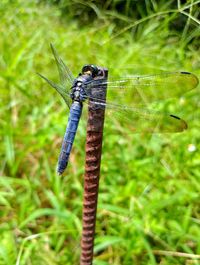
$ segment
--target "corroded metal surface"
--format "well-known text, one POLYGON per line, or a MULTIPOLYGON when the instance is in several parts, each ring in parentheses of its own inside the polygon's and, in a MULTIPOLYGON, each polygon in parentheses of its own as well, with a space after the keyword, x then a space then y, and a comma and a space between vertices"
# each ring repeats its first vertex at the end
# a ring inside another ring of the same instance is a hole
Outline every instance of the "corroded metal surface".
MULTIPOLYGON (((91 99, 89 103, 88 114, 87 135, 86 144, 86 158, 85 165, 84 188, 83 213, 83 226, 81 246, 81 258, 80 265, 92 265, 93 255, 94 236, 95 232, 96 215, 98 195, 98 191, 100 171, 101 156, 103 133, 104 115, 105 109, 103 108, 94 107, 92 100, 91 99)), ((99 90, 103 90, 102 96, 102 100, 105 101, 106 95, 106 86, 101 86, 99 90)), ((108 72, 107 69, 102 69, 106 75, 103 77, 96 77, 100 80, 101 78, 104 82, 107 77, 108 72)), ((97 87, 96 93, 99 92, 97 87)))

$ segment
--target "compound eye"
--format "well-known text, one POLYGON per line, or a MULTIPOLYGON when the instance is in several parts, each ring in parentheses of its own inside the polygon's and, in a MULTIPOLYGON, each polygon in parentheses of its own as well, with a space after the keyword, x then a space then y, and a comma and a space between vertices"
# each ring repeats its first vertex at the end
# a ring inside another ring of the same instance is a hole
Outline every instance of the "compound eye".
POLYGON ((94 65, 90 64, 92 65, 87 65, 83 66, 82 70, 82 74, 88 73, 92 75, 92 77, 93 77, 97 76, 98 72, 98 67, 94 65))

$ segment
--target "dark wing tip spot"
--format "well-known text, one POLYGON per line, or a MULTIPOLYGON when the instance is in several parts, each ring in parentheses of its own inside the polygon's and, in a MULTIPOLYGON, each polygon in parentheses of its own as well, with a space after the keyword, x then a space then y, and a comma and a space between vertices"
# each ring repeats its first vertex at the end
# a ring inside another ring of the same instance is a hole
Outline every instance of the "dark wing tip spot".
POLYGON ((176 116, 171 114, 170 116, 176 119, 180 120, 180 118, 176 116))
POLYGON ((191 75, 191 73, 190 72, 182 71, 181 72, 182 74, 186 74, 191 75))
POLYGON ((180 121, 181 123, 181 128, 180 126, 177 132, 180 132, 185 130, 188 129, 188 125, 187 124, 184 120, 177 116, 170 114, 170 118, 171 117, 180 121))
POLYGON ((198 77, 194 74, 189 72, 183 71, 179 72, 182 74, 188 75, 192 75, 191 76, 193 79, 194 83, 193 88, 197 87, 199 83, 199 81, 198 77))

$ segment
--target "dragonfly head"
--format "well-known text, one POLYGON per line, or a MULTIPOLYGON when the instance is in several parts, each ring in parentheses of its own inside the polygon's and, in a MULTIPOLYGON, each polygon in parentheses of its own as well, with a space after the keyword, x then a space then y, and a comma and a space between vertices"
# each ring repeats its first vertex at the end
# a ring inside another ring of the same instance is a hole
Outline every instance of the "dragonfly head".
POLYGON ((82 74, 88 74, 92 76, 92 77, 96 77, 98 74, 99 70, 97 66, 92 64, 88 64, 90 65, 84 65, 82 69, 82 74))

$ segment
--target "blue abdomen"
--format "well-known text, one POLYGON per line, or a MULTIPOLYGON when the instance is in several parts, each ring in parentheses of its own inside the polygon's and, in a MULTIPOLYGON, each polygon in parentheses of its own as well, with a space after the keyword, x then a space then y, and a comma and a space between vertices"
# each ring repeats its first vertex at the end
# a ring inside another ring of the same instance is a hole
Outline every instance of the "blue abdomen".
POLYGON ((81 116, 82 110, 82 104, 79 102, 74 101, 71 106, 70 111, 68 122, 68 123, 64 137, 62 144, 60 156, 59 156, 57 172, 60 174, 62 174, 67 166, 71 149, 73 144, 77 129, 79 121, 81 116))

